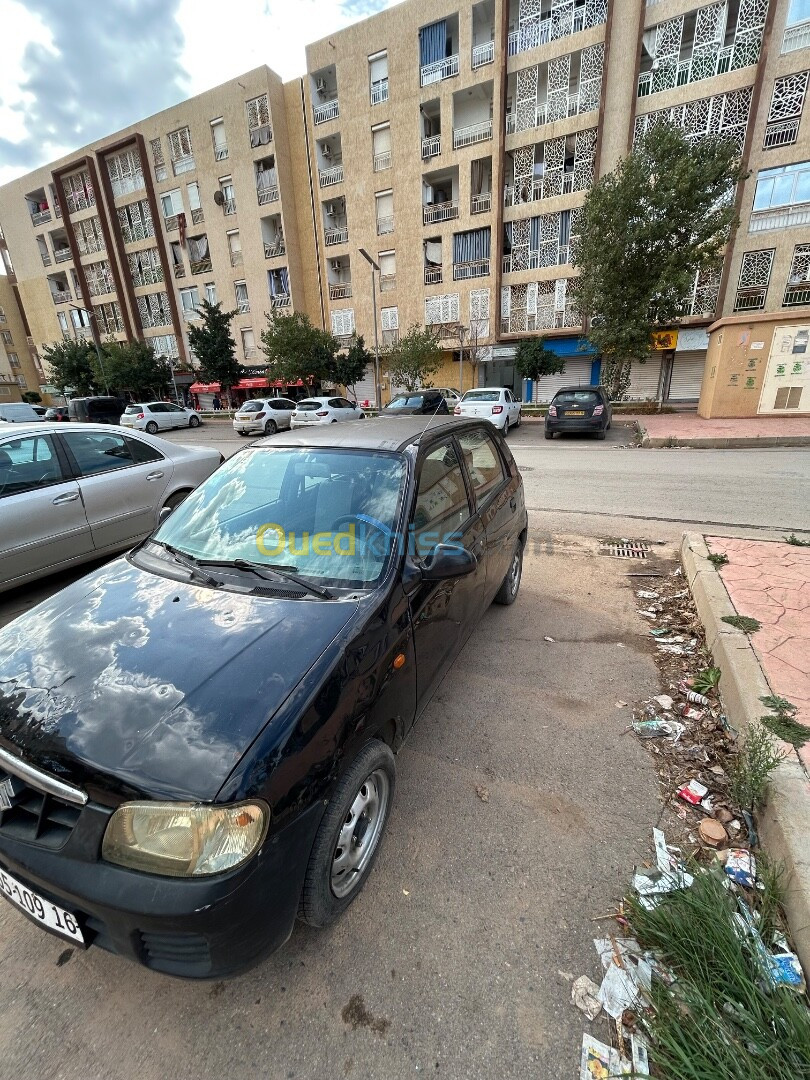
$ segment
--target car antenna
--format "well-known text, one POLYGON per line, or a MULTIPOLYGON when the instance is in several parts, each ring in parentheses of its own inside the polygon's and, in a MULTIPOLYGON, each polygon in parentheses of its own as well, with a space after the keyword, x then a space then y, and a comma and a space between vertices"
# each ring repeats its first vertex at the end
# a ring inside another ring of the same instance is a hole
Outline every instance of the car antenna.
POLYGON ((423 430, 420 434, 419 439, 420 442, 436 415, 438 415, 439 406, 438 404, 435 411, 434 409, 434 413, 430 414, 428 421, 423 430))

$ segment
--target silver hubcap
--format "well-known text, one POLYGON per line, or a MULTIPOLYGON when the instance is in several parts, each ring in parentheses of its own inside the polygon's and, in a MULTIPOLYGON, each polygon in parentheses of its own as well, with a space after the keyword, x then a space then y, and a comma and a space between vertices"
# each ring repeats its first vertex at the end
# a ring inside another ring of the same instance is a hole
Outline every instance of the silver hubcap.
POLYGON ((512 563, 509 574, 509 588, 512 595, 516 593, 519 585, 521 573, 521 561, 519 552, 517 550, 513 557, 512 563))
POLYGON ((375 770, 361 785, 351 805, 339 833, 333 857, 331 876, 331 888, 336 897, 343 898, 351 892, 360 880, 378 844, 385 819, 391 786, 387 774, 381 770, 375 770))

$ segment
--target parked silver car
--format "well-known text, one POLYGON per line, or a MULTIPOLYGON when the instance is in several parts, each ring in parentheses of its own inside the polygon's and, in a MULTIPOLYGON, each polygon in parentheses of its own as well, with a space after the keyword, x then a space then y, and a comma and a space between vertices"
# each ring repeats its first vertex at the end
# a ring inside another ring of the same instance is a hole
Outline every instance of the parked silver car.
POLYGON ((95 424, 37 422, 28 424, 0 425, 0 592, 69 566, 133 546, 153 530, 163 507, 174 507, 221 464, 223 455, 211 447, 184 447, 143 433, 126 432, 95 424))
POLYGON ((178 406, 172 403, 158 401, 141 404, 128 405, 118 421, 121 426, 143 430, 150 434, 157 434, 158 431, 180 427, 196 428, 201 422, 199 414, 194 410, 178 406))
POLYGON ((289 430, 292 415, 296 408, 296 403, 288 398, 274 397, 251 399, 240 406, 233 420, 233 428, 239 435, 258 434, 270 435, 280 430, 289 430))

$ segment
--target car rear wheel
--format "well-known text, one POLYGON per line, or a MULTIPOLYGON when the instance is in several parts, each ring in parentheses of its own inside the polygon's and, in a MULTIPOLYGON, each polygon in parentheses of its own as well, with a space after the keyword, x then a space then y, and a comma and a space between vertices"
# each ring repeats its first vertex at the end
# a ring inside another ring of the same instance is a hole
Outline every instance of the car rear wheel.
POLYGON ((506 420, 505 420, 502 432, 503 437, 506 438, 509 430, 508 416, 506 420))
POLYGON ((264 435, 271 435, 277 433, 277 425, 275 421, 269 418, 264 425, 264 435))
POLYGON ((150 434, 154 435, 158 433, 159 428, 157 423, 153 421, 149 421, 145 426, 145 431, 150 434))
POLYGON ((299 912, 301 918, 310 925, 321 927, 331 924, 346 909, 362 888, 375 862, 392 803, 396 777, 395 759, 390 748, 379 740, 373 740, 364 747, 340 781, 324 814, 313 845, 305 877, 299 912))
POLYGON ((189 419, 189 425, 188 423, 189 428, 195 428, 200 426, 200 419, 196 416, 191 416, 189 419))
POLYGON ((554 438, 554 433, 550 431, 546 430, 548 431, 545 431, 544 436, 546 440, 550 440, 554 438))
POLYGON ((163 509, 168 509, 173 510, 185 500, 190 492, 188 491, 179 491, 172 494, 163 504, 163 509))
POLYGON ((516 429, 520 427, 522 420, 521 414, 519 412, 518 415, 515 425, 516 429))
POLYGON ((523 547, 519 540, 515 548, 508 572, 495 598, 495 603, 505 606, 511 605, 517 597, 522 575, 522 565, 523 547))
POLYGON ((597 432, 596 435, 597 440, 605 440, 606 436, 606 430, 603 429, 597 432))

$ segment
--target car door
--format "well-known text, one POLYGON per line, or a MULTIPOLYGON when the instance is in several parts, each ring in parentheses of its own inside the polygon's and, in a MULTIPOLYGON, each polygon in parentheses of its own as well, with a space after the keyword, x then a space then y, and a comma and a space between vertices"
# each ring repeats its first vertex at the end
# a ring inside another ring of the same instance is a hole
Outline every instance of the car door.
POLYGON ((162 407, 167 418, 168 422, 167 426, 171 428, 183 427, 187 425, 188 421, 185 409, 179 407, 173 404, 163 403, 162 407))
POLYGON ((156 402, 149 406, 152 417, 158 424, 160 430, 167 430, 174 426, 174 420, 167 405, 161 402, 156 402))
POLYGON ((330 419, 334 419, 338 422, 342 422, 348 419, 349 417, 343 406, 341 398, 333 398, 328 400, 327 404, 332 412, 330 419))
POLYGON ((277 399, 277 421, 279 428, 289 428, 292 415, 296 407, 295 403, 288 399, 277 399))
POLYGON ((461 463, 460 451, 452 438, 446 437, 429 445, 417 461, 417 481, 409 528, 409 544, 411 555, 418 560, 429 559, 430 553, 439 541, 460 543, 477 557, 477 569, 469 575, 436 582, 422 582, 411 595, 410 604, 417 664, 417 712, 421 712, 480 617, 487 584, 485 528, 479 515, 474 511, 461 463))
POLYGON ((496 441, 482 425, 459 434, 459 443, 474 496, 475 506, 486 531, 486 540, 488 571, 487 589, 489 594, 494 594, 507 574, 520 528, 518 513, 517 491, 519 484, 518 478, 511 476, 496 441))
POLYGON ((519 404, 515 401, 513 394, 507 389, 505 392, 505 400, 508 413, 510 426, 514 425, 517 421, 519 414, 520 408, 519 404))
POLYGON ((108 429, 98 433, 87 431, 60 433, 57 437, 64 442, 82 495, 95 546, 98 550, 133 544, 155 528, 157 512, 173 472, 173 463, 157 450, 152 451, 159 459, 145 462, 138 461, 129 437, 108 429))
POLYGON ((15 579, 64 564, 92 553, 93 542, 78 483, 71 476, 52 436, 35 434, 0 440, 0 583, 7 584, 15 579))

